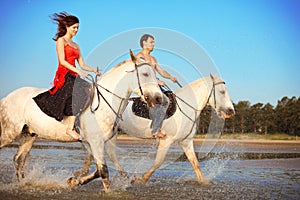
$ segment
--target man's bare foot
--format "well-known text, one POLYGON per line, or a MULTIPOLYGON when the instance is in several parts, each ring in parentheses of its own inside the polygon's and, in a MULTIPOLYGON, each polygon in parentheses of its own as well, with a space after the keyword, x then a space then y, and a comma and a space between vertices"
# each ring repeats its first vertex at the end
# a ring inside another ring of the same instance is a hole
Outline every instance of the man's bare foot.
POLYGON ((160 131, 161 132, 157 132, 153 134, 153 137, 158 138, 162 138, 166 137, 166 134, 160 131))
POLYGON ((74 139, 77 140, 81 140, 81 136, 74 130, 69 129, 65 132, 74 139))

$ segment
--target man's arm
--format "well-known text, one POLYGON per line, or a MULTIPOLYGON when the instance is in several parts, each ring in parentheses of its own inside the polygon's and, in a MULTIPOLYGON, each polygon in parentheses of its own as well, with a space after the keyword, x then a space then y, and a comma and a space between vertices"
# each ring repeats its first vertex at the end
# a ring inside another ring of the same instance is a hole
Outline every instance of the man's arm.
POLYGON ((154 59, 156 67, 155 65, 156 72, 157 71, 162 77, 172 80, 173 82, 177 82, 177 78, 173 76, 172 76, 165 70, 159 65, 158 65, 157 61, 153 56, 152 58, 154 59))

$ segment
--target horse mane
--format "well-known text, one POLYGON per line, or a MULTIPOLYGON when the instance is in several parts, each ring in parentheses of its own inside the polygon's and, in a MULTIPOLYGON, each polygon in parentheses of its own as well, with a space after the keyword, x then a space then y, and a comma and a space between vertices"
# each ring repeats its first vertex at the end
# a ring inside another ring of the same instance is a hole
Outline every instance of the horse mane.
POLYGON ((125 65, 129 63, 134 63, 129 59, 122 61, 114 66, 110 69, 103 75, 106 75, 112 73, 116 70, 125 65))
POLYGON ((132 62, 130 59, 126 59, 128 60, 125 60, 119 63, 113 67, 112 68, 112 69, 117 68, 127 63, 132 62))

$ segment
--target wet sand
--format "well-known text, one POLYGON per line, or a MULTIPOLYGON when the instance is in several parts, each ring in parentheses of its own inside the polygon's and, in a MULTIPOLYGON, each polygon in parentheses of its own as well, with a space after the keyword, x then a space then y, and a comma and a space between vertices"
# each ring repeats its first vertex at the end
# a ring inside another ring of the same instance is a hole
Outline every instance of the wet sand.
MULTIPOLYGON (((217 146, 222 146, 226 145, 229 149, 234 150, 241 150, 240 146, 241 148, 242 146, 244 151, 269 151, 292 152, 296 152, 300 153, 300 140, 244 140, 224 139, 194 139, 194 145, 196 146, 200 146, 203 144, 214 144, 217 146)), ((131 144, 148 145, 152 145, 157 142, 156 141, 155 139, 141 139, 128 136, 126 136, 120 135, 122 136, 118 136, 118 144, 131 144)))
MULTIPOLYGON (((112 193, 103 193, 101 179, 96 180, 86 185, 70 188, 66 186, 65 181, 72 172, 77 169, 83 161, 85 154, 78 143, 69 144, 61 143, 38 141, 33 148, 29 160, 31 164, 45 162, 46 166, 33 167, 30 172, 34 176, 28 178, 25 183, 19 184, 16 180, 12 163, 12 158, 16 150, 16 145, 0 150, 0 199, 6 200, 17 199, 55 199, 59 200, 66 199, 169 199, 177 200, 186 199, 296 199, 300 198, 300 158, 275 159, 236 159, 212 158, 199 162, 205 176, 211 176, 211 185, 207 186, 199 185, 190 164, 186 161, 173 161, 157 170, 146 185, 131 185, 129 180, 122 178, 112 168, 110 174, 112 185, 112 193), (67 171, 67 175, 61 173, 62 169, 67 171), (55 175, 54 182, 48 181, 55 175)), ((215 146, 212 150, 216 155, 223 153, 266 154, 270 153, 299 155, 300 151, 300 141, 279 141, 257 140, 212 140, 194 139, 195 151, 199 152, 204 145, 215 146)), ((150 150, 155 150, 156 140, 143 140, 120 135, 118 139, 118 146, 125 152, 120 152, 119 157, 124 160, 125 165, 135 165, 135 162, 141 162, 142 156, 148 155, 150 150)), ((183 154, 181 149, 176 143, 170 153, 177 156, 183 154)))

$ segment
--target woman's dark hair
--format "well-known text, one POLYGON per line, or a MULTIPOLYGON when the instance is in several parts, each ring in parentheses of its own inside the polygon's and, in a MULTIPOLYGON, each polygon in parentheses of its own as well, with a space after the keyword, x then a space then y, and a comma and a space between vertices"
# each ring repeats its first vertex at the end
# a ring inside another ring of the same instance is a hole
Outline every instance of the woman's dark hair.
POLYGON ((148 34, 144 34, 140 39, 140 45, 143 49, 143 41, 147 41, 149 37, 153 39, 154 41, 154 37, 152 35, 148 34))
POLYGON ((72 26, 73 25, 77 23, 79 23, 79 19, 75 16, 69 14, 65 12, 61 12, 59 13, 55 13, 51 16, 50 17, 53 21, 57 23, 58 26, 56 35, 55 36, 53 39, 55 41, 57 41, 57 39, 65 35, 67 31, 66 27, 72 26))

